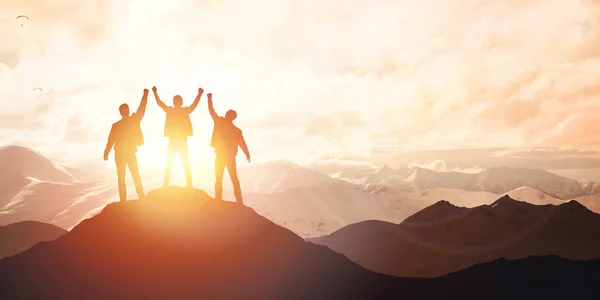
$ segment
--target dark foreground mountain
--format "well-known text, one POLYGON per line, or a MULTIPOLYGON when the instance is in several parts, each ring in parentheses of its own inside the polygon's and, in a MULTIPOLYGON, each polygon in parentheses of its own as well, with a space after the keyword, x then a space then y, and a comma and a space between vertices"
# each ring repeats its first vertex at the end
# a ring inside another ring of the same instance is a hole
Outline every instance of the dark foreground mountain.
POLYGON ((510 259, 523 258, 534 255, 555 255, 574 260, 587 260, 600 258, 600 216, 588 210, 576 201, 571 201, 557 206, 551 205, 535 205, 517 201, 505 196, 490 205, 484 205, 472 208, 457 207, 445 201, 441 201, 415 214, 399 224, 377 221, 367 221, 350 225, 324 237, 310 241, 327 246, 372 271, 398 276, 419 277, 435 277, 457 271, 479 263, 487 262, 504 257, 510 259))
POLYGON ((6 257, 12 256, 28 249, 39 242, 44 241, 52 241, 65 234, 68 231, 53 225, 31 221, 24 221, 4 226, 0 226, 0 259, 6 257))
POLYGON ((0 299, 26 298, 31 299, 130 299, 202 297, 208 299, 347 299, 354 297, 376 299, 382 297, 393 280, 382 275, 372 273, 325 247, 308 243, 288 230, 277 226, 248 208, 235 203, 211 200, 203 191, 173 188, 151 191, 147 200, 110 204, 98 215, 81 223, 66 235, 51 243, 43 243, 19 255, 0 261, 0 299))
POLYGON ((472 299, 529 299, 542 296, 547 299, 570 298, 586 298, 599 280, 600 261, 574 262, 554 257, 534 258, 514 262, 498 261, 437 279, 419 279, 397 278, 368 271, 328 248, 306 242, 288 230, 277 226, 248 208, 230 202, 214 201, 200 190, 170 188, 152 191, 147 200, 110 204, 99 214, 81 223, 70 232, 52 242, 41 243, 22 253, 0 261, 0 299, 472 299))

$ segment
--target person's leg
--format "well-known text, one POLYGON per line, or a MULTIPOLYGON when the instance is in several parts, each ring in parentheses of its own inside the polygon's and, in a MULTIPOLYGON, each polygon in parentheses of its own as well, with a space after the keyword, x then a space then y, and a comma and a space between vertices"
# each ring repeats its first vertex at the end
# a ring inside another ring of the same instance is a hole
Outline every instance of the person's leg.
POLYGON ((186 183, 188 188, 192 188, 192 179, 191 170, 189 162, 188 151, 187 142, 183 141, 182 145, 180 146, 179 153, 182 165, 184 170, 186 183))
POLYGON ((134 182, 136 191, 138 195, 138 199, 143 200, 145 197, 142 181, 139 173, 139 169, 136 155, 137 154, 133 153, 128 157, 127 162, 127 164, 134 182))
POLYGON ((218 200, 222 200, 222 183, 225 164, 225 162, 220 155, 216 155, 215 162, 215 199, 218 200))
POLYGON ((119 197, 121 202, 125 202, 127 198, 126 185, 125 179, 126 171, 126 160, 124 156, 123 158, 123 155, 119 153, 115 153, 115 160, 117 172, 117 177, 119 197))
POLYGON ((164 176, 164 180, 163 187, 167 187, 169 186, 171 174, 173 163, 176 157, 177 153, 176 143, 175 143, 170 140, 169 141, 167 152, 167 163, 164 176))
POLYGON ((243 204, 243 201, 239 179, 237 173, 237 168, 235 156, 227 159, 227 163, 226 165, 232 182, 234 193, 236 200, 239 204, 243 204))

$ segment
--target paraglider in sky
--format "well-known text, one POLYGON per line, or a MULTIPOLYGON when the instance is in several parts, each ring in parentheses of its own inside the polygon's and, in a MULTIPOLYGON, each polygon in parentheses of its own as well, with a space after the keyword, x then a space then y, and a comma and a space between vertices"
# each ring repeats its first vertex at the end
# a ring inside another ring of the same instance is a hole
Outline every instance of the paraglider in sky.
POLYGON ((20 15, 15 19, 20 20, 21 20, 21 26, 23 26, 25 21, 26 20, 24 19, 29 20, 29 17, 25 15, 20 15))
POLYGON ((40 97, 39 96, 43 91, 43 89, 42 89, 38 87, 39 88, 34 88, 33 91, 36 95, 36 97, 40 97))

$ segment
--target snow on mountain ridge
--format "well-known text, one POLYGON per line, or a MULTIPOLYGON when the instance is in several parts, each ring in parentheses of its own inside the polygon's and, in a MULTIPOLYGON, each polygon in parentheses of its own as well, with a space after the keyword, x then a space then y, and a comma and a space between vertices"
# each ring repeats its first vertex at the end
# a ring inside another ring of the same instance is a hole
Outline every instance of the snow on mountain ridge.
POLYGON ((477 174, 480 187, 491 192, 499 194, 503 194, 524 186, 529 186, 558 199, 565 200, 569 200, 583 196, 600 193, 600 185, 597 183, 585 183, 585 186, 579 181, 562 177, 544 170, 536 169, 517 168, 500 167, 486 170, 477 174))
POLYGON ((243 188, 246 193, 264 193, 282 191, 302 187, 312 187, 344 185, 352 185, 351 183, 338 179, 332 177, 314 170, 286 161, 276 161, 268 163, 256 165, 242 168, 238 171, 240 179, 243 183, 243 188))
POLYGON ((500 167, 491 168, 477 173, 471 173, 435 171, 419 167, 407 168, 394 168, 385 166, 378 169, 365 183, 370 184, 376 183, 385 185, 387 188, 398 191, 405 191, 438 188, 460 189, 468 191, 484 191, 496 194, 504 194, 525 186, 529 186, 557 199, 564 200, 569 200, 588 195, 600 194, 600 184, 588 181, 580 181, 563 177, 541 169, 535 169, 500 167))
POLYGON ((70 174, 61 166, 55 163, 37 151, 29 148, 18 146, 4 146, 0 148, 0 166, 2 166, 2 171, 0 174, 0 179, 6 176, 11 176, 32 177, 42 181, 69 182, 74 182, 74 177, 70 174))

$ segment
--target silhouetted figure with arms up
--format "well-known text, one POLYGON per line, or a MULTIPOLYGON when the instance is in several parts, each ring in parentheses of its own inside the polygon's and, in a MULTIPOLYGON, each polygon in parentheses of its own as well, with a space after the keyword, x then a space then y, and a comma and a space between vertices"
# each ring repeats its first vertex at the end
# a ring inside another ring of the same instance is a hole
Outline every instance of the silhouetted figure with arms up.
POLYGON ((211 145, 215 150, 216 155, 215 162, 215 175, 216 179, 215 186, 215 200, 222 200, 222 184, 224 169, 227 167, 233 186, 236 199, 238 203, 243 204, 241 189, 236 167, 236 157, 239 146, 243 151, 249 163, 250 161, 250 155, 241 130, 232 123, 236 119, 237 114, 233 109, 226 112, 225 117, 218 116, 214 109, 212 99, 212 93, 207 94, 208 100, 208 108, 211 116, 214 122, 214 128, 211 140, 211 145))
POLYGON ((187 141, 188 137, 193 135, 193 129, 190 116, 197 106, 203 93, 203 89, 199 87, 197 96, 191 106, 187 107, 183 107, 183 98, 179 95, 175 95, 173 99, 173 107, 168 106, 163 102, 159 98, 156 87, 153 87, 152 90, 156 101, 166 114, 166 119, 164 129, 164 136, 169 138, 167 158, 167 164, 164 177, 164 187, 168 187, 169 185, 173 162, 178 154, 179 154, 184 170, 187 187, 192 187, 192 180, 191 171, 189 163, 187 141))
POLYGON ((143 187, 139 172, 138 164, 136 156, 137 151, 137 147, 144 144, 144 140, 140 125, 142 119, 146 111, 147 101, 149 91, 145 88, 142 99, 136 112, 130 115, 129 105, 123 104, 118 108, 122 117, 119 121, 113 124, 109 135, 107 144, 104 153, 104 161, 108 160, 108 156, 114 145, 118 181, 118 188, 120 201, 124 202, 127 198, 125 177, 126 173, 126 169, 128 166, 132 176, 139 199, 144 199, 144 194, 143 187))

